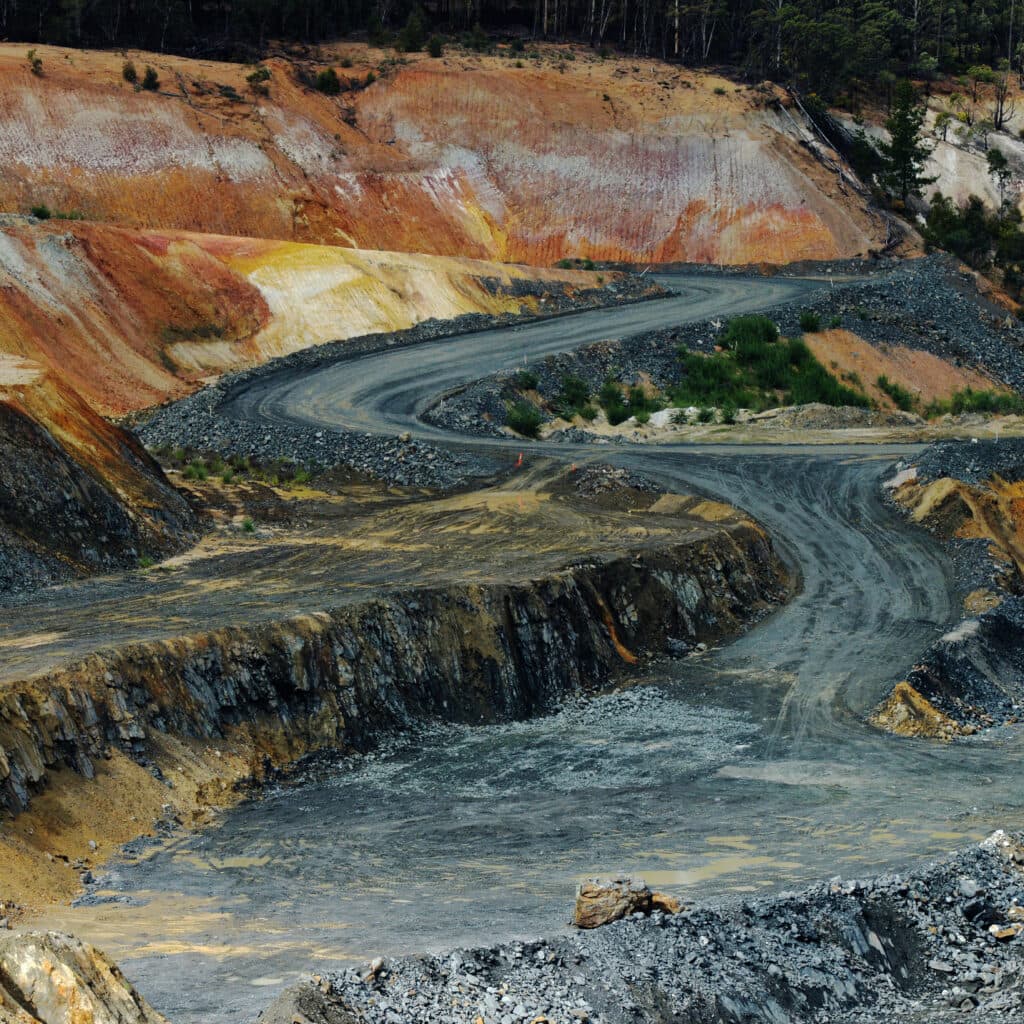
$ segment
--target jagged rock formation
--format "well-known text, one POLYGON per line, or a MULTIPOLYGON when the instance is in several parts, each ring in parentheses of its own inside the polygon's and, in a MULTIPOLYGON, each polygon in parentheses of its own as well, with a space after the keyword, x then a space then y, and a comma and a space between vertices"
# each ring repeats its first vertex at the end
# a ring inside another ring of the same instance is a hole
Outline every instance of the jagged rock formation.
POLYGON ((300 81, 320 67, 270 59, 266 96, 250 90, 244 66, 147 54, 134 57, 157 68, 162 86, 157 92, 136 91, 121 78, 122 55, 38 47, 46 72, 41 78, 26 72, 23 46, 0 47, 0 121, 0 208, 27 212, 34 203, 135 227, 165 228, 547 264, 565 256, 631 260, 754 263, 855 256, 883 243, 886 229, 865 212, 863 199, 830 167, 820 162, 772 88, 739 89, 730 81, 645 60, 604 61, 582 49, 568 62, 563 49, 541 48, 539 57, 514 63, 499 57, 449 53, 442 62, 410 53, 400 65, 361 45, 344 46, 352 67, 341 71, 341 96, 324 96, 300 81))
POLYGON ((74 937, 52 933, 4 934, 0 939, 0 1023, 5 1024, 166 1024, 165 1018, 153 1010, 124 978, 118 968, 100 951, 74 937))
POLYGON ((111 746, 144 758, 155 733, 210 738, 248 731, 270 760, 289 761, 316 749, 366 746, 377 737, 429 719, 482 722, 523 718, 553 708, 569 694, 604 685, 645 650, 662 650, 668 639, 708 640, 736 631, 785 595, 786 575, 763 532, 747 521, 736 521, 687 544, 579 566, 532 582, 414 590, 283 622, 220 629, 206 634, 133 645, 92 655, 64 669, 0 687, 0 805, 16 813, 47 784, 48 772, 66 767, 91 777, 95 763, 111 746))
POLYGON ((195 538, 196 520, 184 498, 168 483, 160 469, 133 435, 103 420, 77 394, 37 363, 0 356, 0 599, 49 582, 138 564, 141 557, 158 557, 179 549, 195 538))

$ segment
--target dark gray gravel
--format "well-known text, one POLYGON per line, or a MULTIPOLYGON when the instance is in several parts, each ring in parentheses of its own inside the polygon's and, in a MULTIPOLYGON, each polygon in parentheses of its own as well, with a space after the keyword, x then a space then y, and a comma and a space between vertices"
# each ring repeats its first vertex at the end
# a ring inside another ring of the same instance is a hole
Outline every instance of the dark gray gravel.
POLYGON ((525 1024, 529 1022, 670 1022, 674 1024, 824 1022, 950 1021, 970 1014, 983 1021, 1016 1021, 1024 1011, 1024 938, 1014 926, 1024 927, 1024 848, 1021 835, 996 834, 985 842, 924 870, 860 881, 835 879, 798 893, 685 910, 677 916, 640 916, 570 937, 385 961, 316 979, 287 992, 260 1017, 264 1024, 290 1024, 295 1020, 336 1024, 438 1024, 525 1024))

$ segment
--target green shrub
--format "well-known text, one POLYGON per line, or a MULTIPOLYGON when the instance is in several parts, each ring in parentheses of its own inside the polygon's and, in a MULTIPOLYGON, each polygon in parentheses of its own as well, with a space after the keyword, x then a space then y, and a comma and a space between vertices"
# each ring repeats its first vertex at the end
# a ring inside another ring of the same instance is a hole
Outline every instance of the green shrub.
POLYGON ((536 374, 531 371, 525 369, 518 372, 515 379, 515 384, 518 389, 523 391, 534 390, 538 387, 539 380, 536 374))
POLYGON ((142 570, 146 570, 152 567, 155 563, 155 559, 148 555, 141 555, 138 560, 138 567, 142 570))
POLYGON ((542 421, 542 416, 539 410, 532 404, 521 400, 508 410, 507 424, 512 430, 525 437, 537 438, 542 421))
POLYGON ((208 470, 206 466, 202 461, 195 459, 188 464, 185 469, 183 474, 185 479, 195 481, 205 481, 208 477, 208 470))
POLYGON ((596 418, 598 411, 594 405, 588 403, 584 405, 577 410, 579 416, 587 422, 591 422, 596 418))
POLYGON ((145 69, 141 85, 144 90, 151 91, 157 91, 160 84, 159 76, 155 69, 151 66, 147 65, 145 69))
POLYGON ((715 412, 713 408, 704 406, 698 410, 698 422, 707 424, 714 421, 715 417, 715 412))
POLYGON ((1004 415, 1024 415, 1024 398, 1016 394, 966 388, 956 392, 948 399, 939 399, 929 403, 925 410, 925 415, 930 418, 950 413, 957 415, 965 413, 974 413, 1004 415))
POLYGON ((365 81, 365 87, 371 86, 377 79, 377 74, 371 69, 367 74, 365 81))
POLYGON ((561 397, 564 402, 575 409, 587 404, 590 396, 589 389, 584 381, 578 377, 569 375, 562 379, 562 386, 561 397))
POLYGON ((598 403, 605 411, 609 424, 617 425, 629 417, 629 412, 626 406, 624 397, 621 389, 615 381, 609 378, 603 384, 598 394, 598 403))
POLYGON ((800 315, 800 324, 801 330, 807 333, 815 333, 821 331, 821 324, 820 317, 815 311, 809 310, 803 310, 800 315))
POLYGON ((440 36, 434 33, 429 39, 427 45, 427 51, 432 58, 438 58, 442 57, 444 50, 444 39, 440 36))
POLYGON ((27 51, 26 58, 30 71, 35 75, 39 77, 43 76, 43 60, 37 55, 37 51, 34 48, 27 51))
POLYGON ((840 316, 836 315, 831 318, 828 326, 832 329, 837 329, 841 327, 842 320, 840 316))
POLYGON ((340 66, 345 69, 349 69, 353 67, 353 62, 351 58, 346 56, 340 60, 340 66))
POLYGON ((900 410, 910 412, 916 406, 916 396, 897 382, 891 380, 885 375, 880 375, 876 382, 879 389, 889 396, 900 410))
POLYGON ((737 408, 735 404, 731 402, 726 402, 722 407, 721 411, 722 415, 722 422, 726 424, 733 424, 736 422, 737 408))
POLYGON ((333 67, 329 67, 320 71, 316 77, 316 89, 320 92, 326 95, 334 96, 339 94, 341 90, 341 85, 339 77, 333 67))
POLYGON ((726 95, 726 90, 722 87, 715 87, 714 90, 715 95, 723 96, 726 95))
POLYGON ((221 481, 225 484, 231 484, 234 480, 235 475, 233 470, 230 468, 225 468, 221 474, 221 481))
POLYGON ((682 364, 683 382, 672 391, 673 404, 680 406, 730 406, 760 410, 784 404, 802 404, 816 402, 832 405, 869 406, 868 397, 842 385, 818 362, 802 339, 780 340, 775 324, 764 316, 744 316, 730 321, 721 339, 726 351, 706 356, 680 348, 679 355, 682 364))
POLYGON ((40 220, 49 220, 52 216, 52 212, 46 204, 38 204, 32 206, 30 209, 31 215, 40 220))
POLYGON ((245 532, 251 534, 255 532, 255 524, 252 518, 248 517, 245 517, 242 522, 242 527, 245 532))
POLYGON ((123 80, 133 85, 137 83, 138 79, 137 71, 133 62, 129 60, 124 63, 122 69, 122 76, 123 80))

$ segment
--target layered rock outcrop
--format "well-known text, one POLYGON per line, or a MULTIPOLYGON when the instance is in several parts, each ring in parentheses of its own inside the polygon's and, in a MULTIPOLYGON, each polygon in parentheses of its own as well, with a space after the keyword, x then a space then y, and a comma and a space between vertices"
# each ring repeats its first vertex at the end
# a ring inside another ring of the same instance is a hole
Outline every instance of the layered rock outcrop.
POLYGON ((662 650, 669 639, 710 640, 740 629, 786 595, 786 574, 761 530, 742 521, 687 544, 578 566, 536 581, 415 590, 283 622, 232 628, 102 652, 44 676, 0 685, 0 805, 15 813, 46 785, 49 772, 69 767, 87 777, 111 746, 144 758, 156 733, 211 738, 245 730, 272 761, 289 761, 317 749, 367 746, 380 736, 429 720, 484 722, 522 718, 551 709, 570 694, 606 685, 645 651, 662 650))

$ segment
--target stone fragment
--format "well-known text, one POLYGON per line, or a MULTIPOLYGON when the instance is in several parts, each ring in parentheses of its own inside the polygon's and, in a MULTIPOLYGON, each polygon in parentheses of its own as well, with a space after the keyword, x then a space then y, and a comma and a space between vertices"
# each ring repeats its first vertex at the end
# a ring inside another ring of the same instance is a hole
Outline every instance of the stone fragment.
POLYGON ((651 912, 652 894, 643 879, 623 878, 608 879, 589 879, 578 886, 573 924, 582 929, 596 928, 624 918, 636 913, 647 914, 651 912))

